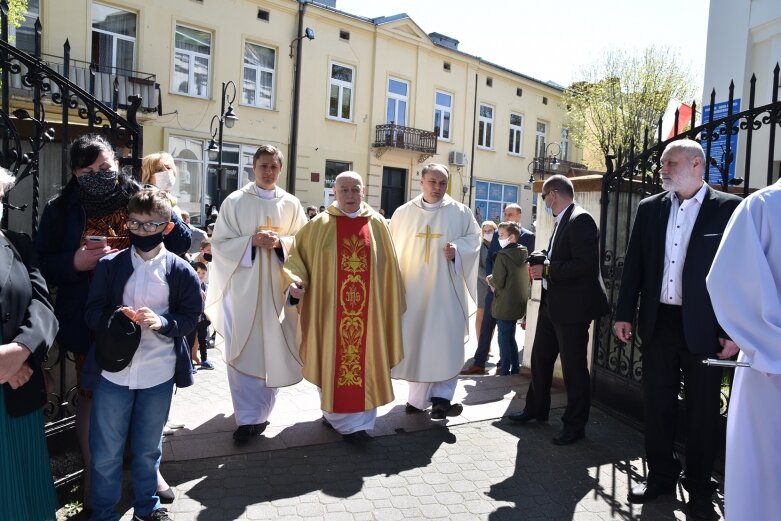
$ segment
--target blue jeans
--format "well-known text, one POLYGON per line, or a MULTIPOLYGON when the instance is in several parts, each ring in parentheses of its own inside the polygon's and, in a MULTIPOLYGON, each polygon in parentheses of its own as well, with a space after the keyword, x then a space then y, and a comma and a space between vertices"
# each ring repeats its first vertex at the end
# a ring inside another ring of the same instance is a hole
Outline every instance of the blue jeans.
POLYGON ((484 306, 484 311, 480 331, 478 332, 478 342, 474 357, 473 365, 485 368, 489 353, 494 330, 497 322, 492 315, 491 311, 493 298, 493 293, 489 290, 486 295, 484 306))
POLYGON ((496 320, 498 331, 498 339, 501 363, 500 368, 500 374, 504 375, 513 372, 517 373, 520 370, 518 345, 515 338, 516 326, 517 320, 496 320))
POLYGON ((162 432, 166 422, 172 397, 173 379, 151 388, 132 390, 125 386, 119 386, 101 377, 93 398, 89 438, 91 454, 91 498, 93 510, 91 521, 115 521, 120 518, 114 508, 121 498, 124 446, 129 435, 132 455, 131 468, 134 513, 143 517, 160 508, 160 503, 157 494, 157 476, 162 450, 162 432))

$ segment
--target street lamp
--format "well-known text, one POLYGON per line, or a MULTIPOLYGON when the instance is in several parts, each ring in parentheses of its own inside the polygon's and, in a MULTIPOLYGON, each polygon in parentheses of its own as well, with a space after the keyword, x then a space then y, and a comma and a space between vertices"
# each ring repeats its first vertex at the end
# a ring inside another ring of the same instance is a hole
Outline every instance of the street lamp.
POLYGON ((209 161, 218 161, 217 172, 216 203, 218 207, 221 203, 221 195, 223 179, 223 169, 222 165, 223 149, 223 131, 224 125, 231 129, 238 119, 232 106, 237 94, 236 84, 232 81, 222 82, 220 114, 213 116, 210 125, 210 130, 211 138, 207 150, 209 161), (232 88, 232 93, 228 93, 228 87, 232 88), (228 104, 227 111, 225 107, 226 100, 228 104), (215 143, 215 137, 218 139, 215 143))
POLYGON ((545 174, 559 164, 560 162, 557 156, 560 154, 561 149, 559 144, 555 142, 551 142, 545 146, 543 157, 537 157, 533 158, 532 162, 528 164, 527 170, 530 174, 529 182, 532 183, 535 181, 534 172, 541 173, 541 179, 544 180, 545 174), (555 153, 551 151, 555 149, 555 153))
POLYGON ((297 162, 298 127, 301 72, 302 39, 305 38, 311 40, 315 39, 314 30, 308 27, 302 34, 303 22, 303 16, 306 2, 299 2, 299 21, 298 32, 299 36, 292 40, 290 46, 290 58, 293 59, 293 44, 296 43, 294 86, 294 90, 292 103, 293 107, 292 114, 290 147, 290 151, 288 163, 287 191, 294 196, 295 192, 295 186, 297 162))

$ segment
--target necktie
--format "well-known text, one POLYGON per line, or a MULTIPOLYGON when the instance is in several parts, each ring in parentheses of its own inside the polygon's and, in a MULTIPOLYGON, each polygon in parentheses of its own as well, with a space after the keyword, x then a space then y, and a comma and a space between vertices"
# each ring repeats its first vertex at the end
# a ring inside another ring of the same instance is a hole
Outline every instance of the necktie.
POLYGON ((555 221, 553 230, 549 240, 548 249, 547 247, 548 256, 550 257, 553 241, 555 236, 558 224, 558 220, 556 221, 555 221))

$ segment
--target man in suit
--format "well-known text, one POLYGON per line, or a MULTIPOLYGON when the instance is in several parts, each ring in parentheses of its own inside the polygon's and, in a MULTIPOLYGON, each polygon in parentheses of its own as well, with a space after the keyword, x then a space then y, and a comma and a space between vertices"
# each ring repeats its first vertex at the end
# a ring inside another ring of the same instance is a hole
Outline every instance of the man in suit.
POLYGON ((573 201, 574 191, 571 181, 563 175, 553 175, 543 185, 541 196, 546 211, 555 217, 555 225, 548 248, 546 263, 531 266, 532 279, 542 279, 543 286, 531 361, 532 380, 527 393, 524 411, 510 415, 511 420, 522 424, 534 419, 547 422, 551 399, 550 392, 555 361, 560 356, 567 393, 567 404, 562 420, 564 429, 552 440, 555 445, 569 445, 584 437, 590 409, 590 381, 587 363, 587 348, 590 322, 609 311, 606 294, 600 278, 599 243, 599 229, 593 217, 573 201))
MULTIPOLYGON (((493 334, 497 324, 496 320, 491 313, 491 308, 493 300, 493 291, 488 291, 485 298, 483 318, 478 336, 478 343, 472 365, 461 371, 460 375, 481 375, 486 373, 485 366, 489 353, 493 334)), ((521 226, 522 209, 518 204, 510 203, 504 208, 504 221, 508 221, 518 223, 520 230, 520 236, 517 242, 526 248, 528 252, 533 252, 536 234, 521 226)), ((494 233, 487 255, 485 267, 486 276, 491 275, 496 254, 501 248, 498 241, 498 234, 494 233)))
POLYGON ((686 417, 684 421, 687 439, 685 473, 682 483, 689 493, 689 514, 696 519, 711 519, 715 515, 711 497, 716 488, 711 475, 718 442, 721 370, 704 366, 701 361, 710 357, 728 358, 737 353, 737 348, 718 325, 706 287, 706 278, 728 220, 740 201, 738 197, 712 190, 703 180, 705 156, 701 146, 695 141, 679 140, 668 145, 662 155, 660 171, 664 192, 645 199, 639 204, 626 255, 613 328, 620 341, 629 342, 633 338, 632 323, 640 298, 638 334, 642 340, 643 397, 645 416, 645 446, 649 472, 646 483, 634 486, 627 497, 631 503, 644 503, 662 494, 674 494, 681 467, 674 454, 674 448, 678 395, 683 374, 686 417))

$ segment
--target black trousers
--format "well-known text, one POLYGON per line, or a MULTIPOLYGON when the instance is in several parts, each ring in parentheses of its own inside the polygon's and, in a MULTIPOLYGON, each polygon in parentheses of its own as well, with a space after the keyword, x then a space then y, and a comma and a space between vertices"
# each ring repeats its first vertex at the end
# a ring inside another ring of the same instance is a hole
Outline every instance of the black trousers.
MULTIPOLYGON (((685 416, 683 423, 685 430, 685 471, 682 483, 689 493, 710 497, 717 487, 711 478, 718 441, 721 378, 722 370, 703 365, 701 361, 709 356, 689 352, 685 341, 681 307, 660 304, 656 322, 650 341, 644 342, 642 351, 643 387, 643 397, 645 417, 645 442, 647 462, 649 470, 648 481, 665 485, 676 484, 682 467, 674 455, 674 447, 678 410, 678 397, 682 377, 685 397, 685 416)), ((714 346, 714 353, 720 349, 714 346)))
POLYGON ((563 375, 567 396, 567 405, 562 419, 565 431, 577 431, 583 429, 588 421, 590 409, 590 383, 587 360, 588 329, 591 322, 562 323, 550 316, 546 295, 543 290, 534 339, 531 361, 532 380, 527 393, 525 409, 526 414, 547 418, 550 408, 553 372, 556 359, 560 356, 563 375))

